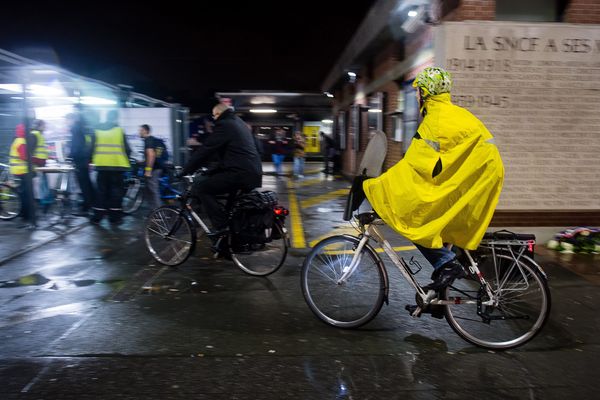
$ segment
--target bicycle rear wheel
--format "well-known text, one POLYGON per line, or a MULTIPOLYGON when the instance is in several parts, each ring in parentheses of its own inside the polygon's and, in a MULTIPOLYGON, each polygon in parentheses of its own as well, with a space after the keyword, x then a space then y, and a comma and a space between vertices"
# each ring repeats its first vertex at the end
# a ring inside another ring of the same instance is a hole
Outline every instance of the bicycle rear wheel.
POLYGON ((522 257, 517 263, 510 254, 496 253, 495 258, 492 254, 481 256, 478 267, 492 290, 495 300, 493 305, 482 304, 489 299, 478 280, 466 279, 456 281, 441 294, 445 299, 454 300, 456 304, 446 306, 445 316, 449 324, 456 333, 468 342, 487 349, 509 349, 522 345, 532 339, 541 330, 549 315, 551 303, 550 294, 546 281, 532 260, 522 257), (471 304, 465 304, 465 300, 471 300, 471 304))
POLYGON ((273 223, 273 237, 277 237, 280 239, 274 239, 267 243, 263 244, 250 244, 241 246, 237 246, 230 244, 230 251, 232 259, 235 265, 250 275, 259 276, 266 276, 275 272, 282 266, 286 258, 288 250, 288 240, 287 233, 279 223, 273 223))
POLYGON ((17 192, 15 188, 6 184, 0 184, 0 219, 5 220, 10 220, 16 218, 20 214, 21 210, 21 202, 20 197, 17 192))
POLYGON ((146 245, 150 253, 156 260, 162 264, 170 266, 175 266, 185 262, 195 248, 196 240, 196 230, 184 211, 172 206, 161 206, 150 213, 146 226, 145 237, 146 245))
POLYGON ((125 180, 125 194, 122 201, 122 209, 123 213, 127 214, 131 214, 138 210, 143 200, 143 188, 142 181, 139 179, 134 177, 125 180))
POLYGON ((388 280, 382 260, 370 246, 365 245, 358 256, 356 268, 352 274, 343 282, 339 281, 344 272, 349 268, 356 253, 356 249, 360 241, 357 237, 343 235, 329 237, 318 243, 306 257, 303 266, 301 276, 301 285, 304 297, 312 312, 320 319, 330 325, 342 328, 354 328, 365 324, 374 318, 380 310, 387 296, 388 280))

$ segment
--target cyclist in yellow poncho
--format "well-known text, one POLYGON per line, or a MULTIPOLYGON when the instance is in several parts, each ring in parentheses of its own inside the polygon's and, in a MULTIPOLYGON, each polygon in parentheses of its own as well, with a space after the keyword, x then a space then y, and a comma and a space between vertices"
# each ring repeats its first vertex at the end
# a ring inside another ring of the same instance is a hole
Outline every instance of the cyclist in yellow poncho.
POLYGON ((465 273, 448 243, 470 250, 477 248, 492 218, 502 187, 504 172, 502 161, 492 136, 482 122, 465 109, 452 104, 450 94, 452 82, 449 73, 438 67, 428 67, 418 74, 413 84, 417 89, 417 94, 423 119, 404 158, 381 176, 364 181, 363 188, 368 199, 376 212, 391 227, 414 243, 433 266, 432 282, 426 289, 439 290, 447 286, 455 279, 464 277, 465 273))

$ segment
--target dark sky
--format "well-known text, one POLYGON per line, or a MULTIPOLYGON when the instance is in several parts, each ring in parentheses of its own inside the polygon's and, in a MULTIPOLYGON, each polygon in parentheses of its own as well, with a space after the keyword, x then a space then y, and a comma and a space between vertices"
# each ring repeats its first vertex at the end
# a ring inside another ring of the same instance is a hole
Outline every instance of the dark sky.
POLYGON ((252 89, 318 91, 326 75, 343 50, 374 1, 325 0, 283 1, 158 1, 162 5, 154 6, 150 1, 136 2, 79 1, 75 2, 4 0, 0 20, 0 47, 28 57, 57 62, 63 67, 76 73, 113 83, 133 84, 135 90, 158 98, 191 106, 193 112, 204 112, 214 91, 252 89))

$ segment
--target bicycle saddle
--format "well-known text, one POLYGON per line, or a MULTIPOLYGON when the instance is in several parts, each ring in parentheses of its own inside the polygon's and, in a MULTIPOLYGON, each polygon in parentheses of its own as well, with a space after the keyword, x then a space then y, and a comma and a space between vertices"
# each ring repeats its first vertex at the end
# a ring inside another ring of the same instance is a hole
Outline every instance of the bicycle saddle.
POLYGON ((367 212, 359 214, 356 216, 358 220, 361 225, 367 225, 380 218, 376 212, 374 211, 370 211, 372 212, 367 212))

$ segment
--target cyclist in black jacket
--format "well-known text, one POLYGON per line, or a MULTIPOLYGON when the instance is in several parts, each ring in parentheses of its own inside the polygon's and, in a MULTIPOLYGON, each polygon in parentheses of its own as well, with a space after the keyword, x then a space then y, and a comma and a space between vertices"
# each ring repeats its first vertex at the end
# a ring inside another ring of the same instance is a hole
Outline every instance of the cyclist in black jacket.
POLYGON ((257 150, 252 134, 245 123, 235 115, 232 109, 225 104, 219 103, 212 110, 215 121, 214 132, 207 138, 206 142, 193 153, 190 160, 184 167, 181 174, 186 175, 194 172, 200 168, 216 154, 219 160, 218 168, 206 175, 198 178, 193 184, 192 193, 199 198, 212 221, 214 231, 218 232, 227 229, 227 216, 222 206, 216 199, 216 195, 232 193, 240 189, 250 190, 262 186, 262 168, 260 156, 257 150))

